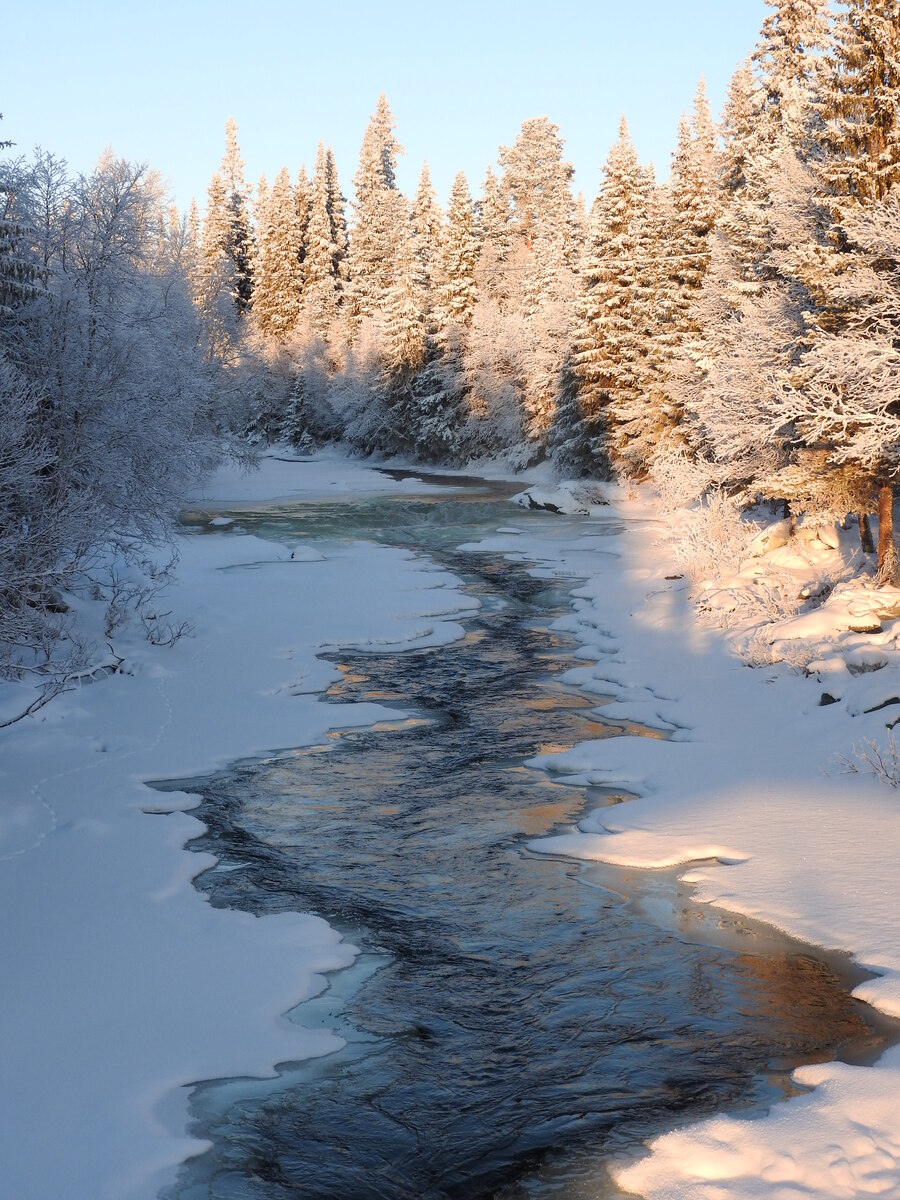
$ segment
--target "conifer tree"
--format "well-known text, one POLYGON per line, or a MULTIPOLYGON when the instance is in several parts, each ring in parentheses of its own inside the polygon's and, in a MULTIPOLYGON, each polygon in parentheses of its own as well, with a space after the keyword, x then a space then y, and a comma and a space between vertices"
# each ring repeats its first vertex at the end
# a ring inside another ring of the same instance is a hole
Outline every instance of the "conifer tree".
POLYGON ((397 156, 403 152, 393 133, 395 122, 386 98, 382 93, 364 136, 358 169, 353 181, 356 195, 349 255, 349 294, 353 317, 370 316, 383 306, 394 277, 407 222, 407 204, 396 184, 395 171, 397 156))
POLYGON ((271 191, 260 189, 261 202, 258 209, 256 275, 253 310, 257 324, 264 335, 284 342, 294 331, 300 315, 303 284, 303 275, 300 262, 301 234, 294 193, 287 168, 283 167, 275 178, 271 191))
POLYGON ((896 116, 900 91, 900 8, 895 0, 846 0, 836 18, 825 106, 828 128, 826 138, 830 152, 825 174, 837 194, 861 201, 882 199, 900 178, 900 125, 896 116))
POLYGON ((646 234, 650 183, 647 172, 640 166, 623 116, 618 137, 605 163, 599 195, 592 209, 589 241, 582 272, 582 290, 578 301, 572 368, 577 385, 577 415, 571 402, 563 407, 553 437, 562 458, 572 458, 574 444, 589 445, 592 462, 599 470, 628 470, 628 445, 633 407, 642 402, 646 323, 646 289, 640 259, 646 234), (568 430, 562 427, 563 418, 571 423, 568 430))
POLYGON ((347 255, 348 251, 348 239, 346 219, 346 200, 341 191, 332 146, 327 146, 325 154, 325 177, 327 208, 330 222, 334 270, 336 277, 341 281, 341 285, 345 284, 348 277, 347 255))
POLYGON ((300 238, 300 251, 299 255, 301 266, 303 265, 306 253, 307 235, 312 199, 312 187, 306 171, 305 166, 301 165, 294 189, 294 195, 300 238))
POLYGON ((482 196, 478 206, 479 228, 483 244, 492 246, 499 258, 503 258, 509 249, 510 231, 510 210, 508 197, 501 192, 499 181, 489 165, 482 188, 482 196))
MULTIPOLYGON (((426 352, 426 329, 424 303, 424 280, 421 264, 415 250, 414 241, 410 230, 402 240, 393 279, 384 302, 383 351, 388 391, 395 406, 399 398, 407 398, 413 378, 424 363, 426 352)), ((414 424, 414 415, 406 412, 404 420, 395 419, 394 423, 397 428, 410 427, 414 424)))
POLYGON ((414 251, 419 261, 427 304, 430 309, 432 291, 443 241, 443 220, 440 206, 437 201, 427 162, 423 165, 411 214, 414 251))
POLYGON ((559 136, 559 127, 544 117, 524 121, 513 147, 501 147, 499 157, 503 170, 501 192, 511 209, 508 225, 509 234, 523 241, 530 250, 540 241, 558 242, 564 255, 571 253, 574 204, 570 184, 573 174, 572 165, 563 159, 563 141, 559 136))
MULTIPOLYGON (((12 306, 35 295, 35 270, 25 251, 25 230, 16 215, 16 204, 15 187, 0 161, 0 314, 9 311, 12 306)), ((9 148, 13 144, 8 141, 0 141, 0 152, 9 148)))
POLYGON ((336 316, 342 288, 343 241, 344 237, 342 208, 334 209, 333 160, 320 141, 312 185, 310 211, 306 234, 306 247, 303 268, 305 282, 304 289, 304 307, 312 327, 321 334, 326 334, 336 316))
POLYGON ((470 324, 476 299, 475 271, 479 252, 475 215, 465 175, 460 171, 455 177, 450 196, 445 233, 437 270, 437 287, 434 302, 435 321, 440 336, 445 339, 450 325, 465 328, 470 324))
POLYGON ((763 106, 770 139, 783 132, 803 156, 809 149, 809 140, 822 90, 823 53, 830 44, 829 16, 830 0, 764 0, 773 11, 764 19, 759 42, 752 57, 759 69, 763 95, 763 106))
POLYGON ((233 118, 229 118, 226 127, 226 147, 220 170, 214 175, 209 188, 206 220, 203 237, 203 251, 204 269, 207 276, 207 291, 226 288, 239 315, 244 313, 250 305, 253 287, 252 275, 253 241, 246 209, 248 192, 243 179, 243 166, 237 142, 237 128, 233 118))

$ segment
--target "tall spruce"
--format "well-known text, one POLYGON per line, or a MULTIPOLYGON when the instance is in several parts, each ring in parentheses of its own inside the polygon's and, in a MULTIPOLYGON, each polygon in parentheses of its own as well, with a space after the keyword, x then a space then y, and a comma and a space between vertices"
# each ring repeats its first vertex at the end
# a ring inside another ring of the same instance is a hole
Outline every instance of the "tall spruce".
POLYGON ((321 334, 327 334, 336 317, 342 290, 342 269, 344 258, 344 233, 342 208, 333 195, 336 179, 332 180, 333 160, 320 141, 312 184, 309 217, 306 231, 305 254, 303 265, 304 284, 304 305, 307 317, 314 329, 321 334))
POLYGON ((256 278, 252 313, 262 333, 281 341, 288 339, 296 329, 301 311, 303 276, 300 260, 302 237, 293 188, 287 168, 283 167, 276 176, 270 191, 263 193, 257 224, 256 278))
POLYGON ((240 316, 250 307, 253 289, 252 268, 254 248, 247 208, 249 191, 243 179, 243 165, 237 141, 237 125, 232 117, 226 124, 226 147, 220 170, 214 175, 209 187, 207 210, 203 236, 203 257, 208 291, 226 290, 240 316))
POLYGON ((399 254, 405 238, 407 217, 407 202, 397 187, 395 172, 397 156, 404 151, 394 136, 395 120, 383 92, 364 135, 357 172, 353 180, 355 192, 354 215, 349 254, 349 294, 352 317, 368 317, 383 307, 395 276, 399 254))
POLYGON ((647 171, 640 165, 623 116, 617 137, 604 166, 600 191, 591 211, 589 240, 582 272, 582 291, 577 303, 577 320, 571 364, 577 387, 577 412, 571 402, 561 413, 554 436, 562 458, 573 458, 575 445, 587 446, 593 465, 602 472, 629 470, 630 415, 643 398, 643 360, 646 350, 646 294, 641 259, 643 240, 646 236, 650 183, 647 171), (568 432, 559 427, 566 416, 577 418, 568 432))
POLYGON ((434 315, 439 337, 445 341, 451 326, 466 327, 471 323, 476 297, 475 271, 479 252, 476 220, 465 174, 459 171, 454 180, 449 201, 446 227, 437 268, 437 285, 434 300, 434 315))

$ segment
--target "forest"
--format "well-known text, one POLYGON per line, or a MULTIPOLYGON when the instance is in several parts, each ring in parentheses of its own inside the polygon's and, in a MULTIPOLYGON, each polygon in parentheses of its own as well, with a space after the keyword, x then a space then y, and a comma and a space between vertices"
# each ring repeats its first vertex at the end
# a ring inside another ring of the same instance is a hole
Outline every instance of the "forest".
POLYGON ((313 167, 246 182, 234 119, 227 122, 224 156, 201 209, 175 210, 156 171, 106 151, 90 174, 73 177, 64 161, 45 149, 20 158, 7 140, 0 156, 0 664, 9 678, 53 679, 84 664, 65 594, 82 589, 107 602, 110 632, 126 607, 140 613, 152 640, 178 636, 158 619, 153 597, 166 568, 165 547, 185 491, 226 454, 249 462, 258 446, 282 440, 302 451, 337 442, 353 452, 459 465, 500 458, 513 470, 549 459, 561 476, 652 482, 668 503, 734 511, 767 501, 792 519, 858 520, 862 554, 875 554, 870 517, 877 513, 877 573, 882 582, 894 582, 893 493, 900 468, 900 191, 900 11, 890 0, 766 0, 770 9, 753 52, 734 74, 720 121, 712 115, 701 80, 664 180, 638 160, 624 115, 592 202, 575 193, 560 128, 545 116, 526 120, 477 188, 458 173, 444 212, 424 167, 414 198, 401 193, 394 174, 401 146, 388 100, 382 94, 365 131, 349 204, 330 149, 320 142, 313 167))

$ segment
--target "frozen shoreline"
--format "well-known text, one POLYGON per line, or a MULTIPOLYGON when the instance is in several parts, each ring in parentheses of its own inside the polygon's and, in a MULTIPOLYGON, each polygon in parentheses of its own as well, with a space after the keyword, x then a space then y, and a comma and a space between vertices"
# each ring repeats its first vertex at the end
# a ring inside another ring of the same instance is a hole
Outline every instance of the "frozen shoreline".
MULTIPOLYGON (((338 1044, 330 1034, 293 1026, 282 1014, 324 986, 323 972, 351 963, 354 953, 321 919, 301 915, 258 918, 209 906, 190 881, 213 860, 182 849, 202 827, 188 812, 149 816, 192 800, 148 791, 143 781, 199 775, 236 759, 317 741, 342 721, 366 725, 386 714, 377 704, 335 709, 316 700, 336 674, 314 656, 324 644, 438 645, 456 639, 472 603, 450 575, 401 551, 359 544, 292 560, 285 549, 226 527, 188 536, 167 604, 196 625, 196 636, 164 650, 126 633, 115 641, 130 670, 60 698, 35 717, 1 733, 3 808, 0 824, 0 892, 11 917, 0 936, 7 980, 0 1003, 5 1052, 0 1153, 9 1194, 41 1200, 67 1195, 151 1200, 184 1158, 204 1147, 184 1134, 188 1084, 199 1079, 272 1073, 275 1063, 326 1053, 338 1044)), ((588 743, 536 761, 575 780, 624 783, 641 799, 593 814, 572 833, 534 843, 534 848, 644 867, 683 864, 700 900, 771 923, 810 943, 847 951, 879 975, 856 992, 885 1011, 900 1014, 900 936, 892 924, 899 899, 894 854, 900 843, 900 799, 873 777, 820 774, 832 755, 884 727, 885 713, 864 711, 900 687, 892 644, 877 647, 881 670, 803 677, 780 665, 750 670, 734 656, 722 634, 702 626, 671 562, 654 507, 616 495, 601 515, 629 523, 611 558, 589 536, 527 543, 513 530, 489 538, 489 547, 537 561, 540 573, 588 577, 562 627, 582 641, 584 665, 570 674, 582 689, 617 698, 602 714, 669 728, 670 742, 626 737, 588 743), (824 686, 840 694, 839 703, 819 707, 824 686)), ((794 1078, 817 1088, 753 1122, 720 1116, 658 1138, 649 1156, 619 1172, 620 1183, 653 1199, 900 1195, 900 1132, 895 1114, 900 1078, 900 1047, 869 1069, 830 1064, 799 1069, 794 1078)), ((223 471, 205 491, 209 506, 436 490, 413 480, 399 484, 359 463, 328 454, 300 465, 268 458, 258 474, 223 471)), ((867 642, 847 646, 858 664, 867 642)))
MULTIPOLYGON (((586 665, 569 673, 580 688, 617 699, 600 710, 609 718, 640 721, 670 730, 670 741, 625 737, 579 744, 567 753, 532 760, 572 782, 622 784, 640 797, 624 805, 594 811, 573 832, 531 843, 533 849, 649 869, 680 865, 698 900, 766 922, 809 944, 846 951, 875 976, 853 993, 891 1016, 900 1016, 900 886, 895 865, 900 841, 900 796, 869 773, 845 774, 835 755, 852 756, 854 743, 869 737, 882 741, 900 694, 900 660, 889 625, 875 637, 848 630, 845 599, 783 624, 781 637, 808 637, 816 659, 805 674, 780 663, 750 669, 733 653, 728 635, 701 624, 680 570, 671 558, 670 531, 651 502, 618 497, 615 509, 631 526, 615 547, 622 557, 618 569, 598 572, 575 592, 576 611, 557 625, 581 640, 586 665)), ((763 1121, 715 1117, 654 1140, 649 1156, 615 1173, 619 1185, 655 1200, 881 1196, 900 1196, 900 1047, 893 1047, 871 1068, 835 1063, 803 1067, 794 1073, 795 1082, 816 1090, 778 1106, 763 1121)))
MULTIPOLYGON (((301 914, 260 917, 212 908, 190 881, 214 860, 183 848, 204 827, 186 811, 193 798, 148 790, 145 780, 196 776, 241 758, 320 741, 329 729, 398 715, 375 704, 335 707, 316 698, 338 673, 315 655, 326 644, 436 645, 455 640, 464 632, 455 619, 473 608, 450 575, 404 551, 358 543, 321 555, 297 554, 226 526, 180 537, 181 560, 165 606, 196 626, 196 634, 168 648, 154 647, 127 626, 114 637, 126 670, 60 697, 35 716, 0 733, 0 898, 7 916, 0 938, 5 983, 0 992, 0 1028, 4 1045, 0 1142, 4 1194, 25 1199, 151 1200, 184 1158, 205 1148, 186 1133, 188 1085, 203 1078, 273 1074, 276 1063, 324 1054, 341 1043, 332 1034, 295 1025, 282 1015, 326 986, 323 973, 351 963, 356 952, 319 918, 301 914)), ((399 485, 363 466, 328 456, 300 468, 265 460, 261 471, 244 478, 224 470, 207 491, 240 503, 283 495, 302 496, 432 490, 413 482, 399 485)), ((1 703, 15 712, 25 688, 4 684, 1 703)), ((86 604, 80 616, 102 633, 100 605, 86 604)))

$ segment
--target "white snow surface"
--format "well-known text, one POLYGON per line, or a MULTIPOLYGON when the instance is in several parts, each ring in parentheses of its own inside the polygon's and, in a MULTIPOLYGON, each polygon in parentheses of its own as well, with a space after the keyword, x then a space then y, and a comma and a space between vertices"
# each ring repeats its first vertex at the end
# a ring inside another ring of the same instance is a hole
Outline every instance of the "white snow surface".
MULTIPOLYGON (((168 650, 117 638, 129 673, 105 677, 0 734, 0 893, 4 907, 0 1017, 4 1050, 0 1150, 4 1195, 44 1200, 61 1196, 150 1200, 184 1157, 202 1148, 185 1134, 186 1084, 203 1078, 272 1073, 275 1063, 326 1053, 338 1043, 328 1032, 303 1030, 282 1015, 325 985, 322 973, 351 962, 354 952, 321 920, 301 915, 260 918, 211 908, 190 882, 212 859, 182 849, 202 826, 179 808, 191 800, 149 791, 144 780, 200 774, 240 757, 318 741, 341 720, 366 724, 386 714, 378 705, 326 707, 315 696, 335 675, 314 653, 325 644, 440 644, 460 636, 454 617, 472 608, 452 577, 404 552, 361 544, 303 556, 224 527, 185 537, 178 579, 166 604, 195 623, 197 634, 168 650)), ((747 644, 747 628, 729 634, 700 622, 689 586, 672 560, 667 526, 649 500, 609 491, 611 504, 526 541, 513 525, 482 544, 534 562, 537 576, 573 580, 575 609, 557 623, 581 642, 570 681, 597 696, 599 717, 645 724, 668 733, 668 741, 629 736, 587 743, 534 761, 577 782, 615 782, 639 799, 593 812, 569 832, 534 842, 532 849, 652 869, 679 865, 703 901, 774 925, 808 942, 849 952, 875 975, 856 994, 900 1017, 899 794, 864 770, 848 774, 839 760, 868 737, 883 744, 900 699, 894 620, 898 597, 859 583, 841 582, 820 606, 794 611, 766 634, 772 660, 751 669, 734 650, 747 644), (626 527, 621 536, 600 536, 609 522, 626 527), (854 632, 862 619, 878 633, 854 632)), ((794 1079, 812 1089, 754 1121, 718 1116, 659 1137, 640 1160, 616 1168, 619 1185, 655 1200, 823 1200, 861 1196, 900 1197, 900 1049, 891 1049, 871 1068, 826 1063, 797 1070, 794 1079)), ((328 455, 309 464, 267 462, 247 479, 224 471, 194 504, 215 508, 279 497, 349 496, 415 488, 328 455)), ((756 544, 742 572, 706 591, 705 608, 755 587, 760 571, 776 570, 807 590, 850 556, 849 535, 830 530, 800 547, 756 544)), ((13 711, 21 689, 0 690, 0 712, 13 711)))
MULTIPOLYGON (((578 637, 585 665, 568 672, 572 683, 613 701, 598 708, 600 717, 640 723, 668 732, 668 741, 630 735, 582 743, 568 752, 543 755, 532 761, 571 782, 623 785, 639 799, 594 811, 572 831, 530 843, 534 850, 651 869, 681 865, 699 900, 778 926, 803 941, 850 952, 877 977, 857 987, 854 994, 894 1016, 900 1016, 900 880, 900 793, 863 769, 853 754, 867 737, 883 747, 900 701, 894 589, 876 589, 868 580, 840 583, 825 602, 766 626, 767 654, 801 662, 806 670, 773 660, 751 668, 735 649, 746 649, 753 623, 735 621, 729 634, 700 622, 691 589, 671 556, 672 529, 648 499, 620 497, 606 519, 624 518, 626 534, 602 545, 620 556, 586 559, 578 543, 529 545, 542 573, 586 574, 572 614, 556 624, 578 637), (854 633, 854 623, 875 613, 877 633, 854 633), (827 690, 838 702, 819 703, 827 690)), ((780 1200, 900 1196, 900 1048, 893 1048, 873 1068, 830 1063, 798 1069, 793 1078, 815 1090, 777 1106, 761 1121, 720 1116, 673 1132, 651 1143, 649 1156, 614 1172, 618 1185, 656 1200, 780 1200)), ((768 570, 790 592, 814 591, 817 577, 853 556, 853 535, 810 531, 788 547, 779 525, 770 538, 756 538, 742 573, 720 585, 735 596, 768 570)), ((521 555, 522 544, 511 538, 504 548, 521 555)))
MULTIPOLYGON (((175 1165, 204 1146, 186 1134, 187 1084, 207 1078, 274 1074, 274 1064, 324 1054, 341 1044, 329 1031, 304 1029, 283 1015, 325 986, 324 973, 349 964, 356 953, 323 920, 309 915, 256 916, 212 908, 190 881, 215 859, 183 849, 204 827, 185 811, 196 799, 149 790, 147 780, 197 776, 239 758, 321 741, 332 728, 397 716, 377 704, 327 706, 314 695, 339 675, 315 653, 330 645, 441 645, 464 632, 454 617, 473 608, 453 577, 407 552, 361 543, 310 556, 224 528, 180 537, 181 560, 165 606, 197 629, 170 648, 154 647, 136 633, 117 633, 114 650, 125 659, 123 673, 107 675, 53 701, 38 714, 0 732, 0 964, 0 1042, 1 1046, 0 1195, 16 1200, 149 1200, 174 1174, 175 1165)), ((247 480, 225 470, 207 491, 220 500, 411 489, 331 456, 312 464, 276 464, 269 460, 247 480)), ((2 685, 0 712, 22 711, 23 686, 2 685)))

